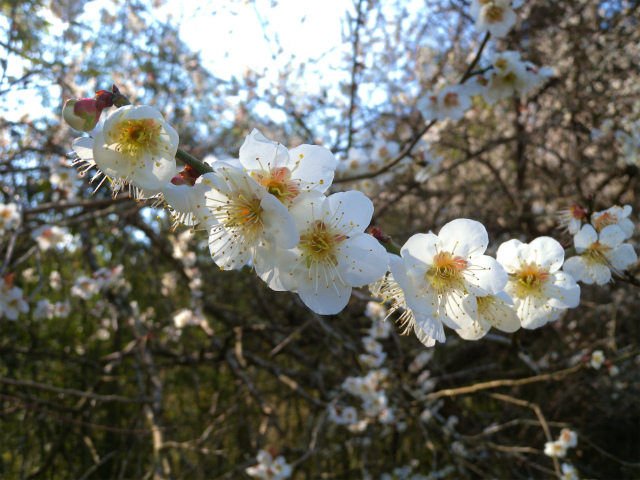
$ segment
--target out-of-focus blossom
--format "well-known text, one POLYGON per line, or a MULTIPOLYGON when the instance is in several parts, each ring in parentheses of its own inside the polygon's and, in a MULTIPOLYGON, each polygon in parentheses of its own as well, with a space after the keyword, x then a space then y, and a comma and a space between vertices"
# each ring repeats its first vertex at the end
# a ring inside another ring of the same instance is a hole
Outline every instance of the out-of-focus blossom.
POLYGON ((291 466, 287 464, 283 456, 277 456, 261 449, 257 456, 258 465, 247 468, 245 471, 249 476, 263 480, 282 480, 290 477, 292 471, 291 466))
POLYGON ((632 211, 632 207, 628 205, 623 206, 625 207, 615 206, 603 211, 593 213, 591 217, 591 223, 599 233, 600 232, 609 225, 618 225, 625 235, 624 239, 628 239, 632 236, 635 227, 632 221, 628 218, 632 211))
POLYGON ((1 279, 0 288, 0 318, 6 318, 13 321, 17 320, 20 313, 27 313, 29 310, 29 306, 24 298, 22 289, 14 285, 13 280, 13 274, 10 274, 1 279))
POLYGON ((422 98, 418 102, 416 106, 426 121, 436 120, 441 121, 448 119, 455 121, 460 120, 471 106, 471 99, 464 86, 456 85, 445 88, 437 94, 433 92, 429 92, 422 98))
POLYGON ((592 354, 590 359, 589 362, 589 366, 595 369, 595 370, 599 370, 605 362, 606 358, 603 351, 601 350, 595 350, 592 354))
POLYGON ((557 213, 559 227, 573 235, 575 235, 580 229, 584 221, 586 221, 588 211, 576 204, 572 204, 568 209, 559 211, 557 213))
POLYGON ((603 228, 598 234, 592 225, 586 224, 574 237, 575 250, 579 254, 566 260, 563 269, 571 274, 576 280, 589 284, 603 285, 609 282, 613 273, 619 276, 632 264, 637 261, 637 255, 632 246, 624 243, 625 235, 621 228, 617 225, 609 225, 603 228))
POLYGON ((513 9, 521 6, 525 2, 522 0, 472 0, 470 14, 476 21, 475 28, 477 33, 489 32, 494 38, 503 38, 516 23, 517 19, 516 15, 513 9))
POLYGON ((14 203, 9 203, 7 204, 0 204, 0 235, 6 231, 13 229, 17 224, 19 220, 20 216, 18 209, 18 205, 14 203))
POLYGON ((45 225, 37 229, 32 232, 32 238, 37 242, 38 246, 42 251, 46 251, 61 244, 65 244, 70 241, 71 237, 67 228, 65 227, 49 226, 45 225))

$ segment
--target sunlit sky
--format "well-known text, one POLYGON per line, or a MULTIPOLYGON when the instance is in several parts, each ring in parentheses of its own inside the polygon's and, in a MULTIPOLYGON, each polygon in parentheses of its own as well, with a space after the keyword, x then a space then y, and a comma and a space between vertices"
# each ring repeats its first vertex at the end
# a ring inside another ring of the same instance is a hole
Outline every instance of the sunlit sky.
MULTIPOLYGON (((266 72, 267 79, 276 80, 278 72, 293 55, 295 63, 322 57, 321 65, 337 64, 340 56, 341 30, 347 8, 351 7, 351 2, 343 0, 324 0, 320 2, 311 2, 299 0, 257 0, 253 2, 221 2, 217 0, 169 0, 156 12, 160 18, 170 17, 180 25, 180 37, 193 50, 200 53, 204 66, 219 78, 227 80, 233 77, 241 77, 248 66, 258 72, 266 72), (284 50, 278 53, 276 39, 284 50)), ((36 99, 29 90, 17 91, 0 109, 3 116, 10 119, 17 119, 28 111, 33 115, 36 99)), ((86 4, 85 17, 98 19, 102 8, 114 8, 111 0, 97 0, 86 4)), ((56 18, 51 15, 47 18, 52 24, 50 34, 61 34, 65 26, 56 18)), ((20 62, 15 60, 10 63, 9 75, 20 75, 20 62)), ((317 71, 327 70, 318 65, 317 71)), ((310 75, 309 81, 313 83, 315 79, 310 75)))
POLYGON ((258 71, 265 69, 276 72, 293 55, 299 61, 317 58, 333 49, 335 56, 341 41, 341 23, 345 17, 345 11, 352 4, 343 0, 324 0, 320 3, 298 0, 280 0, 276 2, 260 0, 246 4, 239 2, 227 2, 226 6, 220 6, 220 2, 208 0, 193 0, 186 2, 179 0, 170 0, 158 11, 163 15, 170 15, 181 24, 181 38, 194 50, 200 52, 203 62, 219 77, 225 79, 240 75, 247 65, 258 71), (276 37, 285 51, 277 55, 276 37))

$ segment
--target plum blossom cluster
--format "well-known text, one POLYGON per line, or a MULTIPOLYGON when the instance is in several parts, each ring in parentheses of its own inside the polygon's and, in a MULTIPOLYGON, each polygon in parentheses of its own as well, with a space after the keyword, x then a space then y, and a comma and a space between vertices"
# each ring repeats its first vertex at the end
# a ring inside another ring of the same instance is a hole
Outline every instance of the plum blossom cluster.
POLYGON ((103 289, 109 287, 123 287, 127 289, 131 288, 123 277, 124 266, 120 265, 113 268, 102 268, 93 273, 90 277, 83 275, 78 276, 70 290, 70 295, 86 300, 90 300, 103 289))
POLYGON ((236 270, 248 265, 274 290, 297 292, 305 304, 319 314, 335 314, 342 310, 349 300, 352 288, 366 285, 380 278, 387 269, 383 247, 372 237, 364 233, 373 215, 373 204, 362 193, 355 191, 337 193, 327 197, 325 193, 332 183, 337 162, 331 151, 319 146, 301 145, 290 151, 280 144, 268 140, 256 129, 247 137, 239 152, 239 158, 214 162, 212 172, 185 180, 185 175, 176 177, 177 134, 163 119, 160 113, 150 107, 125 106, 112 112, 94 139, 80 138, 73 144, 79 158, 88 163, 94 162, 105 176, 131 185, 147 194, 162 195, 165 201, 184 223, 197 223, 197 230, 206 232, 212 259, 222 270, 236 270))
MULTIPOLYGON (((360 191, 370 197, 375 196, 398 177, 412 171, 417 182, 422 183, 438 172, 442 158, 432 156, 427 142, 420 140, 407 155, 401 155, 398 143, 379 137, 374 140, 371 149, 366 149, 353 147, 349 149, 346 159, 339 161, 335 174, 336 180, 340 180, 339 189, 344 190, 352 189, 360 191), (377 173, 386 168, 390 169, 382 173, 377 173)), ((334 191, 338 188, 334 186, 334 191)))
POLYGON ((264 450, 260 450, 256 458, 258 464, 244 470, 251 477, 263 480, 281 480, 289 478, 292 472, 292 469, 283 456, 278 456, 275 451, 268 452, 264 450))
MULTIPOLYGON (((629 206, 590 214, 576 205, 561 213, 564 228, 574 233, 577 256, 570 258, 562 271, 565 253, 560 243, 549 237, 540 237, 527 244, 515 239, 501 244, 495 259, 485 254, 489 240, 485 227, 475 220, 457 219, 444 226, 438 234, 414 234, 400 250, 400 256, 388 254, 375 237, 365 233, 373 214, 373 203, 357 189, 328 195, 339 162, 327 148, 303 144, 290 150, 254 130, 246 138, 236 159, 211 160, 210 171, 202 174, 189 166, 180 171, 175 159, 179 137, 158 112, 149 106, 125 106, 112 112, 94 138, 79 138, 73 144, 80 161, 95 166, 116 185, 130 184, 141 198, 152 197, 168 206, 176 222, 205 233, 212 260, 223 270, 252 269, 272 290, 296 292, 304 304, 318 314, 337 314, 348 304, 353 288, 369 285, 374 295, 392 303, 390 313, 401 311, 399 320, 405 333, 413 331, 426 347, 445 340, 445 325, 466 340, 479 340, 493 327, 508 333, 521 328, 534 329, 558 318, 564 309, 577 307, 581 292, 575 280, 602 284, 637 260, 632 247, 621 242, 632 235, 629 206)), ((460 118, 471 103, 464 95, 481 92, 490 104, 515 92, 527 92, 544 75, 513 52, 497 53, 486 80, 472 77, 470 85, 451 87, 431 98, 433 110, 425 119, 460 118)), ((351 173, 377 170, 398 157, 399 145, 377 138, 370 154, 352 148, 345 164, 351 173)), ((360 357, 364 365, 376 369, 384 363, 385 355, 375 334, 363 339, 366 352, 360 357)), ((197 300, 186 312, 177 312, 176 325, 199 323, 197 300)), ((86 277, 71 292, 78 296, 90 296, 101 287, 86 277)), ((438 163, 426 160, 428 148, 419 144, 416 150, 423 160, 421 175, 438 163)), ((511 9, 514 4, 485 0, 484 7, 511 9)), ((48 242, 57 233, 50 227, 36 236, 48 242)), ((198 293, 201 281, 194 277, 192 288, 198 293)), ((359 186, 370 194, 375 191, 359 186)))
POLYGON ((364 366, 370 369, 366 375, 358 377, 347 377, 341 386, 343 390, 358 398, 362 403, 361 407, 364 418, 359 420, 358 411, 352 406, 338 406, 333 403, 329 405, 328 410, 330 420, 339 425, 346 425, 352 432, 356 433, 364 431, 369 423, 377 421, 383 424, 390 424, 396 419, 392 408, 388 406, 388 398, 383 386, 388 374, 387 369, 381 367, 386 357, 382 344, 378 341, 390 337, 390 325, 384 321, 387 315, 386 309, 381 305, 375 302, 369 302, 364 314, 372 320, 372 324, 367 333, 362 339, 366 353, 359 355, 360 360, 364 366))
POLYGON ((578 205, 572 205, 569 209, 558 212, 559 226, 574 235, 573 239, 576 255, 568 259, 564 266, 564 270, 568 272, 578 281, 588 284, 604 285, 611 281, 614 275, 620 277, 627 268, 637 261, 637 255, 632 245, 623 242, 633 236, 634 224, 629 218, 632 210, 631 206, 614 206, 606 210, 590 213, 578 205))
POLYGON ((577 434, 569 429, 565 428, 561 430, 559 437, 556 440, 545 444, 544 453, 549 456, 562 458, 566 456, 567 450, 570 448, 575 448, 577 444, 577 434))
POLYGON ((484 254, 488 246, 488 235, 483 225, 472 220, 459 219, 446 224, 438 234, 417 234, 411 237, 401 249, 401 257, 392 255, 390 261, 391 274, 372 288, 373 293, 393 302, 392 311, 404 310, 400 320, 408 334, 412 329, 424 345, 429 346, 445 341, 444 325, 454 330, 466 340, 478 340, 493 327, 508 332, 523 328, 534 329, 558 318, 562 309, 576 307, 579 302, 580 289, 569 274, 559 271, 564 259, 564 250, 558 242, 548 237, 539 237, 529 245, 514 239, 504 243, 498 248, 497 260, 484 254))
POLYGON ((434 120, 443 121, 447 119, 454 121, 461 119, 472 104, 472 96, 481 95, 487 104, 493 104, 502 99, 509 98, 516 94, 524 95, 533 89, 542 79, 553 75, 553 69, 546 67, 538 68, 530 62, 522 61, 520 52, 514 51, 504 51, 494 55, 491 67, 485 73, 471 77, 463 84, 459 85, 447 86, 437 93, 430 91, 418 101, 417 107, 425 120, 430 121, 434 120))
POLYGON ((46 298, 38 301, 33 312, 34 318, 39 319, 44 319, 65 318, 70 314, 71 309, 69 301, 51 303, 50 300, 46 298))

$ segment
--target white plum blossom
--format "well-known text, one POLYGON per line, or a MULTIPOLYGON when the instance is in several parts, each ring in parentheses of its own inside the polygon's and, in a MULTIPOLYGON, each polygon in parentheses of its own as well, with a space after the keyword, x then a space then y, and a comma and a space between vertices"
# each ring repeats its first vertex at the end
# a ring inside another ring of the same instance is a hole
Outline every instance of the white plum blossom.
POLYGON ((68 166, 58 166, 53 168, 52 168, 49 180, 52 184, 60 188, 65 189, 73 186, 76 176, 76 172, 71 170, 68 166))
POLYGON ((422 98, 418 102, 416 106, 426 121, 436 120, 443 121, 447 119, 456 120, 460 120, 471 106, 472 102, 464 86, 456 85, 445 88, 437 94, 433 92, 429 92, 422 98))
POLYGON ((592 225, 586 224, 574 237, 574 246, 578 255, 567 259, 563 269, 572 275, 576 281, 581 281, 586 284, 592 284, 603 285, 611 281, 612 273, 620 276, 629 266, 637 261, 637 255, 632 246, 624 243, 625 234, 618 225, 609 225, 603 228, 598 234, 592 225))
POLYGON ((579 478, 575 468, 571 464, 563 463, 561 466, 562 473, 561 480, 579 480, 579 478))
POLYGON ((203 175, 201 184, 196 182, 196 186, 202 185, 205 190, 203 203, 196 205, 196 217, 210 226, 208 243, 213 260, 222 269, 239 269, 256 259, 256 251, 259 246, 274 245, 285 249, 294 247, 298 243, 299 237, 294 221, 284 205, 273 195, 243 171, 222 163, 215 168, 213 173, 203 175), (198 214, 202 209, 209 210, 206 215, 198 214))
POLYGON ((584 221, 586 221, 587 215, 587 211, 576 204, 572 204, 568 209, 559 211, 557 212, 557 216, 559 227, 573 235, 575 235, 581 228, 584 221))
POLYGON ((469 328, 478 317, 476 297, 498 293, 503 289, 507 281, 507 273, 496 260, 484 254, 488 244, 488 235, 483 225, 478 222, 467 219, 457 219, 443 226, 438 236, 432 233, 413 235, 401 249, 402 263, 391 262, 391 271, 395 280, 404 292, 404 300, 415 316, 415 322, 427 336, 443 343, 445 339, 443 324, 455 329, 469 328))
POLYGON ((595 369, 595 370, 599 370, 605 362, 606 358, 603 351, 601 350, 595 350, 592 354, 590 359, 589 362, 589 366, 595 369))
POLYGON ((482 297, 476 297, 478 308, 478 318, 469 328, 455 330, 458 335, 467 340, 477 340, 483 337, 493 327, 505 332, 511 333, 517 330, 521 327, 521 323, 514 309, 513 300, 503 291, 493 295, 489 295, 482 297))
POLYGON ((335 423, 341 425, 350 425, 355 423, 358 421, 357 410, 353 407, 343 407, 339 414, 333 405, 329 405, 329 418, 335 423))
POLYGON ((41 251, 46 251, 61 244, 65 244, 70 241, 71 237, 66 227, 50 226, 46 225, 37 229, 32 232, 32 237, 37 243, 41 251))
POLYGON ((260 250, 256 269, 261 264, 266 266, 270 260, 272 265, 260 275, 273 289, 297 291, 304 303, 313 311, 320 314, 337 314, 347 305, 353 287, 360 287, 376 281, 384 275, 389 266, 386 251, 373 236, 365 233, 373 213, 373 204, 363 193, 354 191, 336 193, 328 197, 315 193, 307 195, 305 201, 300 201, 290 211, 296 223, 300 237, 296 247, 290 250, 265 248, 260 250))
POLYGON ((291 466, 287 464, 283 456, 277 456, 261 449, 258 453, 257 458, 258 464, 244 470, 249 476, 263 480, 280 480, 289 478, 292 472, 291 466))
POLYGON ((494 38, 501 38, 505 37, 509 30, 515 25, 517 18, 513 9, 521 6, 525 2, 521 0, 472 0, 470 14, 476 21, 475 28, 477 33, 489 32, 494 38))
POLYGON ((513 299, 516 312, 522 323, 523 328, 530 329, 540 328, 550 320, 557 319, 561 309, 577 307, 580 301, 580 288, 570 274, 560 271, 564 260, 564 249, 557 241, 549 237, 538 237, 529 244, 525 244, 516 239, 511 240, 502 244, 497 251, 497 259, 506 269, 509 274, 509 280, 505 289, 506 293, 513 299))
POLYGON ((49 299, 43 299, 36 302, 36 307, 33 311, 33 315, 35 319, 53 319, 53 313, 54 305, 50 303, 49 299))
POLYGON ((273 142, 265 138, 258 130, 254 129, 251 134, 247 136, 239 152, 239 161, 245 171, 252 178, 283 204, 288 207, 302 194, 307 193, 313 190, 324 193, 331 185, 337 165, 337 161, 331 151, 321 146, 304 144, 292 149, 288 150, 278 142, 273 142))
POLYGON ((555 441, 551 442, 545 442, 544 452, 546 456, 561 458, 566 456, 566 451, 567 449, 565 444, 559 441, 555 441))
POLYGON ((175 155, 177 151, 179 139, 177 132, 166 123, 161 113, 149 106, 134 106, 130 105, 116 109, 110 113, 105 122, 103 129, 96 134, 93 144, 93 158, 99 169, 107 176, 130 183, 139 188, 158 189, 167 184, 174 175, 176 167, 175 155))
POLYGON ((100 284, 95 280, 89 277, 83 275, 77 278, 74 284, 71 288, 70 293, 72 296, 76 296, 82 299, 86 300, 90 300, 93 296, 99 292, 100 288, 100 284))
POLYGON ((17 224, 20 218, 20 214, 18 210, 18 205, 14 203, 9 203, 7 204, 0 204, 0 235, 5 231, 13 229, 17 224))
POLYGON ((632 236, 635 227, 632 221, 628 218, 632 211, 632 207, 628 205, 623 206, 625 207, 615 206, 603 211, 593 213, 591 217, 591 222, 595 229, 599 232, 609 225, 618 225, 625 235, 624 239, 628 239, 632 236))
POLYGON ((529 62, 522 62, 520 53, 516 51, 505 51, 496 55, 493 60, 493 66, 485 88, 482 92, 483 97, 487 103, 492 104, 502 99, 511 97, 516 93, 525 94, 530 90, 543 78, 553 75, 553 70, 548 68, 537 68, 529 62))
POLYGON ((15 321, 19 317, 20 313, 27 313, 29 310, 29 306, 24 298, 22 289, 14 285, 13 280, 13 274, 10 274, 1 279, 0 288, 0 318, 7 318, 8 320, 15 321))
POLYGON ((563 428, 560 433, 558 441, 564 444, 568 448, 575 448, 577 445, 577 441, 578 437, 575 432, 567 428, 563 428))
POLYGON ((434 350, 424 350, 417 356, 414 359, 409 365, 408 369, 410 373, 416 373, 423 369, 426 364, 432 360, 434 354, 434 350))

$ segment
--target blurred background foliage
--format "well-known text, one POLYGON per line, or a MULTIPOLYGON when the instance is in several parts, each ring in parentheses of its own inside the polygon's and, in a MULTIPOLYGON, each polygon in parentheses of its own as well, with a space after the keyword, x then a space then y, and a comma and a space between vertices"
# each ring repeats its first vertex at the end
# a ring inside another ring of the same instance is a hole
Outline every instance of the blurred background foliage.
MULTIPOLYGON (((123 194, 112 202, 108 188, 89 184, 90 173, 63 188, 49 181, 52 171, 67 164, 73 133, 59 118, 65 99, 88 96, 115 83, 136 104, 155 105, 180 134, 181 148, 198 157, 232 157, 253 128, 290 147, 303 143, 323 144, 346 162, 351 148, 371 149, 376 137, 406 145, 425 127, 414 105, 429 90, 459 81, 481 44, 464 0, 425 0, 420 9, 407 8, 402 1, 360 0, 346 6, 340 62, 317 88, 305 89, 307 63, 285 62, 274 81, 251 68, 224 80, 181 39, 181 21, 156 15, 160 0, 81 1, 7 0, 0 2, 0 175, 2 203, 18 202, 24 211, 7 271, 24 291, 32 310, 15 321, 0 320, 0 475, 4 478, 60 479, 73 478, 244 478, 259 449, 276 448, 294 467, 294 478, 377 478, 399 466, 414 465, 414 472, 445 478, 553 478, 554 462, 541 453, 546 439, 535 410, 538 406, 554 435, 565 425, 579 433, 579 444, 569 460, 585 478, 636 478, 640 476, 638 287, 619 282, 602 287, 582 286, 582 305, 541 329, 464 343, 452 332, 428 365, 435 392, 492 380, 525 378, 570 368, 598 348, 617 361, 619 376, 585 368, 547 381, 436 399, 416 396, 419 379, 406 368, 424 348, 413 336, 392 335, 384 344, 390 374, 385 386, 397 420, 388 426, 373 422, 358 435, 328 421, 326 408, 332 401, 345 406, 359 403, 339 388, 344 379, 367 371, 357 356, 365 351, 360 340, 372 321, 364 315, 367 292, 355 296, 346 310, 332 318, 313 315, 293 294, 270 291, 252 272, 221 272, 202 249, 205 235, 181 227, 172 232, 168 211, 135 202, 123 194), (123 265, 122 276, 85 301, 70 292, 78 277, 123 265), (40 251, 31 234, 42 225, 66 226, 75 237, 66 247, 40 251), (36 301, 71 302, 68 317, 51 320, 34 318, 36 301), (181 327, 173 320, 177 312, 196 306, 204 322, 181 327), (54 288, 50 279, 52 272, 60 272, 61 288, 54 288), (420 418, 425 409, 434 411, 430 419, 420 418)), ((640 115, 640 31, 637 1, 534 0, 518 10, 518 24, 505 39, 489 43, 477 68, 486 68, 492 50, 519 50, 528 62, 553 67, 556 74, 525 97, 504 100, 491 107, 478 100, 462 121, 440 123, 423 137, 435 156, 443 156, 442 169, 425 182, 415 181, 412 167, 393 174, 373 189, 374 223, 401 243, 414 233, 435 230, 454 218, 473 218, 487 226, 493 252, 503 240, 550 235, 568 244, 571 237, 555 229, 555 212, 575 202, 599 211, 616 204, 631 204, 638 213, 638 166, 624 161, 614 131, 640 115), (612 127, 596 136, 606 122, 612 127)), ((231 2, 243 16, 258 10, 269 27, 269 2, 231 2)), ((7 233, 0 240, 2 261, 12 239, 7 233)), ((638 251, 638 232, 631 240, 638 251)))

